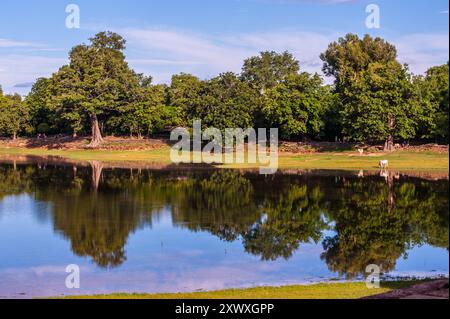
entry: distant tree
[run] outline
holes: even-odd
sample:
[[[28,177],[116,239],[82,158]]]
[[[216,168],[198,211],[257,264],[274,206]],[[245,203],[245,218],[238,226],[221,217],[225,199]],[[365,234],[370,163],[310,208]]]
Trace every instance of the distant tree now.
[[[203,83],[199,102],[192,106],[188,113],[189,119],[201,119],[204,127],[214,127],[223,130],[226,128],[240,128],[244,129],[253,127],[254,119],[254,113],[256,106],[256,91],[251,88],[247,83],[240,80],[235,73],[228,72],[222,74],[217,77]]]
[[[156,130],[160,130],[171,121],[169,109],[166,105],[166,85],[151,85],[151,78],[149,78],[139,75],[140,79],[140,85],[133,93],[133,98],[130,102],[118,107],[117,113],[108,120],[108,127],[114,131],[122,134],[127,133],[131,136],[136,135],[139,139],[144,134],[149,135]]]
[[[13,95],[5,95],[7,96],[0,95],[0,135],[7,136],[11,136],[15,140],[20,132],[27,130],[28,126],[29,114],[28,110],[26,106],[22,101],[21,95],[15,94]]]
[[[443,65],[433,67],[427,70],[426,76],[417,78],[416,84],[418,85],[420,93],[420,100],[419,102],[423,110],[423,115],[421,123],[421,137],[439,139],[448,143],[449,139],[449,63]]]
[[[259,56],[251,57],[245,60],[242,70],[241,77],[243,81],[250,83],[252,87],[256,89],[263,95],[268,89],[272,88],[286,79],[290,75],[299,73],[299,63],[291,54],[286,51],[280,54],[273,51],[264,51],[266,52],[261,52]]]
[[[45,123],[48,127],[47,133],[51,130],[58,131],[58,126],[61,120],[59,114],[57,114],[56,109],[51,102],[51,94],[50,87],[52,84],[52,80],[45,78],[39,78],[33,85],[30,93],[26,96],[25,101],[30,113],[30,123],[33,129],[40,133],[45,133],[43,132],[39,132],[38,127]]]
[[[192,116],[192,112],[200,102],[200,96],[202,88],[202,81],[198,78],[190,74],[182,73],[181,74],[173,75],[172,78],[171,84],[168,90],[168,104],[175,109],[176,113],[175,123],[180,126],[184,126],[193,125],[189,121]]]
[[[264,99],[262,111],[268,123],[273,127],[278,127],[282,138],[288,139],[292,137],[296,137],[308,135],[312,137],[318,137],[323,130],[324,124],[324,113],[330,101],[330,93],[329,88],[322,85],[322,80],[318,74],[312,75],[308,73],[304,72],[300,74],[292,74],[279,84],[266,92]]]

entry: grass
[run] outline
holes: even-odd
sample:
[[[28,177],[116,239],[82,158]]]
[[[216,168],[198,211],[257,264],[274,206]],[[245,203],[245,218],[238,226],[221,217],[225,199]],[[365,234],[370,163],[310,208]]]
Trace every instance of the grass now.
[[[445,153],[404,151],[398,151],[386,154],[382,153],[360,156],[354,152],[344,151],[316,153],[302,155],[286,154],[280,154],[278,167],[281,169],[329,169],[352,170],[369,170],[378,169],[378,160],[385,159],[389,160],[389,168],[395,170],[429,170],[448,171],[449,167],[449,155]],[[141,151],[137,150],[133,151],[99,150],[57,150],[18,148],[0,148],[0,155],[26,155],[49,156],[60,156],[69,159],[82,161],[97,160],[107,162],[128,162],[153,163],[165,165],[171,165],[169,154],[170,150],[169,146],[160,149]],[[219,167],[234,168],[259,168],[260,164],[228,164],[218,165]]]
[[[208,292],[178,293],[171,294],[167,293],[159,294],[132,294],[118,293],[106,295],[82,296],[72,296],[66,298],[75,299],[357,299],[369,296],[388,292],[395,289],[405,288],[424,281],[397,281],[395,282],[389,282],[381,283],[381,287],[377,289],[371,289],[367,288],[365,283],[361,282],[335,283],[324,283],[309,285],[302,285],[275,287],[260,287],[244,289],[232,289]]]

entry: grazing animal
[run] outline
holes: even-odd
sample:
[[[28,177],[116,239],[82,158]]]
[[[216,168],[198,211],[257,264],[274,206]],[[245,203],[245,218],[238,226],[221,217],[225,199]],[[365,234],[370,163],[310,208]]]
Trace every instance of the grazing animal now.
[[[380,160],[378,165],[380,169],[387,169],[389,165],[389,164],[388,160]]]

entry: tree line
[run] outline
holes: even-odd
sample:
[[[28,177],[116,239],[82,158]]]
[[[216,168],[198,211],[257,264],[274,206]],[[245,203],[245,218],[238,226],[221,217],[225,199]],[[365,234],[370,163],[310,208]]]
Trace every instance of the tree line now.
[[[291,140],[305,139],[370,143],[385,142],[385,149],[392,149],[395,141],[407,141],[411,139],[431,140],[448,143],[449,81],[449,64],[432,67],[423,75],[414,75],[398,61],[396,47],[380,38],[349,34],[330,44],[320,57],[323,62],[323,73],[334,81],[331,85],[326,84],[321,76],[301,71],[299,63],[289,52],[266,51],[245,60],[240,75],[229,71],[206,81],[187,73],[173,75],[170,85],[152,83],[152,78],[136,72],[128,66],[124,53],[126,41],[118,34],[111,32],[99,32],[88,43],[76,46],[69,52],[69,62],[48,78],[40,78],[34,84],[29,94],[23,99],[18,95],[4,95],[0,88],[0,135],[15,138],[19,135],[54,134],[91,135],[91,147],[97,147],[106,135],[152,136],[178,126],[191,127],[193,119],[201,119],[203,127],[229,128],[278,127],[282,139]]]

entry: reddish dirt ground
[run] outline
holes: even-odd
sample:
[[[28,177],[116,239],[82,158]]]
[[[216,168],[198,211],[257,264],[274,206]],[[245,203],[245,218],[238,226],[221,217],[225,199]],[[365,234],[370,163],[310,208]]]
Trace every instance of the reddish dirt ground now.
[[[415,285],[408,288],[396,290],[387,293],[366,297],[362,299],[445,299],[449,299],[449,279],[441,279],[433,281]]]
[[[366,154],[375,153],[383,152],[383,145],[363,146],[349,143],[329,142],[298,142],[280,141],[279,146],[279,151],[283,153],[302,154],[307,154],[321,152],[344,151],[355,151],[359,148],[363,148]],[[8,139],[0,139],[0,147],[8,148],[32,148],[61,149],[68,150],[85,149],[90,140],[85,137],[74,138],[65,136],[57,136],[57,137],[18,139],[14,140]],[[121,137],[104,137],[105,142],[97,149],[104,150],[154,150],[172,144],[168,139],[161,138],[149,139],[141,139]],[[401,150],[424,152],[449,153],[449,145],[428,144],[401,146],[396,143],[396,149]]]

